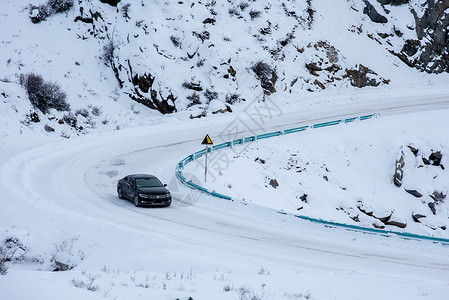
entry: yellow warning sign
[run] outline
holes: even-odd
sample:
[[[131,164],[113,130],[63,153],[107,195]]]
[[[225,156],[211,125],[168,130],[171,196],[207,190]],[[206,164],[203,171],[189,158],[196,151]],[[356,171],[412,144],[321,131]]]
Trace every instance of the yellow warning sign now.
[[[213,143],[211,139],[208,134],[207,134],[203,140],[202,143],[204,145],[212,145]]]

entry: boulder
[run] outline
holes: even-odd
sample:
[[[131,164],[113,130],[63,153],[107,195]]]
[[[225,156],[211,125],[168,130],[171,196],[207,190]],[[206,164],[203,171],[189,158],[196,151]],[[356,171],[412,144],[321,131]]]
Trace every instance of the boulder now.
[[[391,220],[384,223],[387,225],[396,226],[400,228],[405,228],[407,224],[404,222],[396,220]]]
[[[117,5],[121,0],[100,0],[101,3],[105,3],[110,5],[116,7]]]
[[[275,179],[270,179],[269,185],[270,184],[273,188],[277,188],[279,185],[278,181]]]
[[[376,9],[374,7],[369,1],[365,0],[364,0],[365,6],[363,13],[367,15],[373,22],[378,23],[387,23],[388,21],[388,19],[384,16],[378,13]]]
[[[414,222],[420,223],[420,220],[418,219],[425,218],[426,218],[426,216],[421,214],[412,214],[412,219],[413,217]]]
[[[433,214],[436,215],[436,210],[435,203],[433,202],[429,202],[428,205]]]
[[[406,192],[418,198],[421,198],[422,196],[423,195],[416,190],[411,190],[405,189]]]
[[[403,168],[405,164],[404,157],[404,155],[402,147],[401,148],[400,153],[398,158],[396,159],[395,168],[395,172],[393,180],[394,183],[397,187],[401,187],[402,183],[403,175]]]
[[[429,157],[429,161],[432,165],[437,166],[439,166],[441,162],[442,157],[442,153],[439,151],[435,151],[437,152],[432,152]]]
[[[377,0],[380,4],[385,5],[399,6],[405,4],[407,4],[411,1],[409,0]]]
[[[435,191],[430,195],[429,195],[435,202],[439,202],[444,200],[446,197],[446,195],[442,192]]]

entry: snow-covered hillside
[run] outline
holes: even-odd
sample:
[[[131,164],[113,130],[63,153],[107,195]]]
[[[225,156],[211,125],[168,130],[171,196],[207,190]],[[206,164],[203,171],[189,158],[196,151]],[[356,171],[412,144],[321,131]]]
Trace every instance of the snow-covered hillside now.
[[[356,89],[366,86],[383,86],[389,88],[444,85],[448,74],[430,75],[408,66],[404,61],[419,60],[420,50],[407,44],[420,38],[422,45],[432,46],[432,38],[422,33],[417,35],[417,18],[432,9],[432,5],[421,5],[421,1],[369,1],[350,1],[340,0],[331,2],[322,0],[306,1],[177,1],[76,1],[63,12],[47,12],[49,5],[44,0],[22,1],[7,0],[2,9],[0,39],[2,74],[2,111],[28,124],[31,118],[26,116],[37,110],[41,121],[36,127],[60,135],[69,136],[99,128],[107,129],[124,127],[157,117],[153,110],[165,113],[185,111],[180,116],[202,116],[215,112],[229,112],[242,100],[251,101],[270,97],[281,106],[287,99],[297,101],[323,90],[336,94],[341,88]],[[58,84],[67,95],[67,100],[71,107],[71,113],[52,111],[47,117],[29,103],[18,85],[20,75],[31,73],[41,75],[44,80]],[[377,23],[372,20],[373,10],[384,16],[386,23]],[[69,0],[53,0],[48,3],[73,3]],[[436,57],[432,65],[439,65]],[[76,119],[76,126],[70,120]],[[64,127],[58,123],[70,124]]]

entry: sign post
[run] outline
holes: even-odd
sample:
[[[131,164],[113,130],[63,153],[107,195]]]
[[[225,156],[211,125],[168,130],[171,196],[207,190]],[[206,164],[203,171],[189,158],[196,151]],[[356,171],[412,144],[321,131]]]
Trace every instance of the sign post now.
[[[207,167],[208,163],[207,159],[208,153],[208,145],[212,145],[213,143],[211,139],[208,134],[207,134],[204,139],[203,138],[202,144],[206,146],[205,161],[205,182],[207,182]]]

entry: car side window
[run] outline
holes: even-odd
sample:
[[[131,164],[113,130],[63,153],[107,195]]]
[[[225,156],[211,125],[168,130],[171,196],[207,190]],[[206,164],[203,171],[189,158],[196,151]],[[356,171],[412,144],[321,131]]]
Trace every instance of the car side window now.
[[[128,183],[129,180],[128,177],[126,177],[123,179],[125,183]]]

